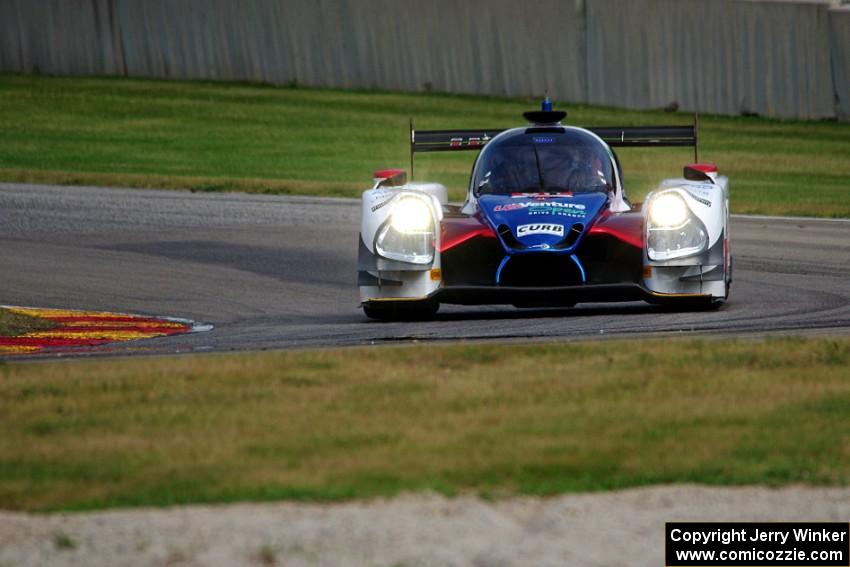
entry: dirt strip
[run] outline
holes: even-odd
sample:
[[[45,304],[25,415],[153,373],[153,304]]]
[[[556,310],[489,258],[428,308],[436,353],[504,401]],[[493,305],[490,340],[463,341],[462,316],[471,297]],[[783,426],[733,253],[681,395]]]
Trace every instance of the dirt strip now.
[[[663,566],[663,530],[665,521],[850,521],[850,488],[712,488],[697,486],[671,486],[544,498],[513,498],[490,503],[473,497],[446,498],[438,495],[405,495],[394,499],[336,504],[273,503],[202,506],[41,515],[0,512],[0,566],[15,565],[287,565],[461,566],[564,565],[602,566],[615,565]]]

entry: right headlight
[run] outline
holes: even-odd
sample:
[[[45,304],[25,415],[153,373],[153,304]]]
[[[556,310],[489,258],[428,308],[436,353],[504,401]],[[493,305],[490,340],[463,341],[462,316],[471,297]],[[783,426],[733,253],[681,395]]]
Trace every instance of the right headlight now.
[[[651,260],[662,261],[686,257],[703,252],[707,248],[708,238],[704,225],[693,215],[684,199],[675,192],[666,192],[658,195],[650,201],[647,216],[647,254]]]
[[[375,244],[377,252],[385,258],[416,264],[430,264],[434,258],[434,222],[431,206],[425,199],[412,195],[400,196],[392,207],[387,221],[378,232]]]

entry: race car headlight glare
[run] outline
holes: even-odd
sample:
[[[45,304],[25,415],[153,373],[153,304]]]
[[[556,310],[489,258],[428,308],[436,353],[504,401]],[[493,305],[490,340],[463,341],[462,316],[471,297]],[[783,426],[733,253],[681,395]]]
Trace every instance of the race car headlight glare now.
[[[647,254],[650,260],[663,261],[687,257],[703,252],[707,247],[708,239],[707,232],[703,224],[695,217],[682,197],[674,193],[664,193],[652,199],[649,205],[647,224]]]
[[[415,233],[424,231],[430,228],[432,221],[431,209],[423,200],[415,197],[403,197],[393,206],[390,216],[390,222],[397,231],[407,233]]]
[[[430,205],[424,200],[417,197],[402,197],[392,208],[387,222],[379,229],[375,243],[376,252],[387,259],[417,264],[430,264],[434,259],[434,237],[433,218]]]
[[[688,219],[688,207],[682,198],[672,193],[659,195],[651,202],[649,210],[649,218],[651,223],[656,226],[663,227],[676,227],[682,225]]]

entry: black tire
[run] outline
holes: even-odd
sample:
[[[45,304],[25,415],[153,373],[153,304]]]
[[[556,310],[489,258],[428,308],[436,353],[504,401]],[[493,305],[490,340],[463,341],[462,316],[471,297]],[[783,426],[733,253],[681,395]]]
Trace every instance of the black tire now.
[[[372,319],[383,321],[414,321],[431,319],[437,312],[439,308],[439,303],[432,300],[419,300],[415,301],[390,301],[372,302],[364,303],[362,307],[365,315]]]
[[[714,311],[719,309],[725,305],[727,300],[725,296],[724,298],[713,298],[705,305],[697,309],[708,311]]]
[[[733,273],[733,257],[730,253],[729,257],[728,268],[728,274],[726,274],[726,280],[725,284],[726,298],[728,298],[730,291],[732,281]]]
[[[730,254],[724,285],[725,283],[725,294],[723,298],[716,297],[706,301],[706,304],[696,308],[704,311],[705,310],[716,310],[725,305],[728,299],[730,291],[732,279],[732,258]]]

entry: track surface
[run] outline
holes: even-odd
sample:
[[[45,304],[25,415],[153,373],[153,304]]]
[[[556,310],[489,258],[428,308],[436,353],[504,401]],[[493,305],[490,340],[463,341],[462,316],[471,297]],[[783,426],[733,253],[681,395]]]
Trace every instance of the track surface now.
[[[106,350],[114,354],[353,345],[415,340],[576,338],[701,333],[746,335],[773,332],[850,332],[850,221],[733,217],[731,231],[735,263],[732,297],[726,307],[716,312],[675,313],[642,303],[581,305],[569,310],[520,310],[508,307],[443,307],[435,322],[383,323],[368,321],[358,307],[355,266],[359,208],[356,200],[68,187],[0,184],[0,304],[104,310],[187,318],[216,326],[212,332],[143,341]]]

